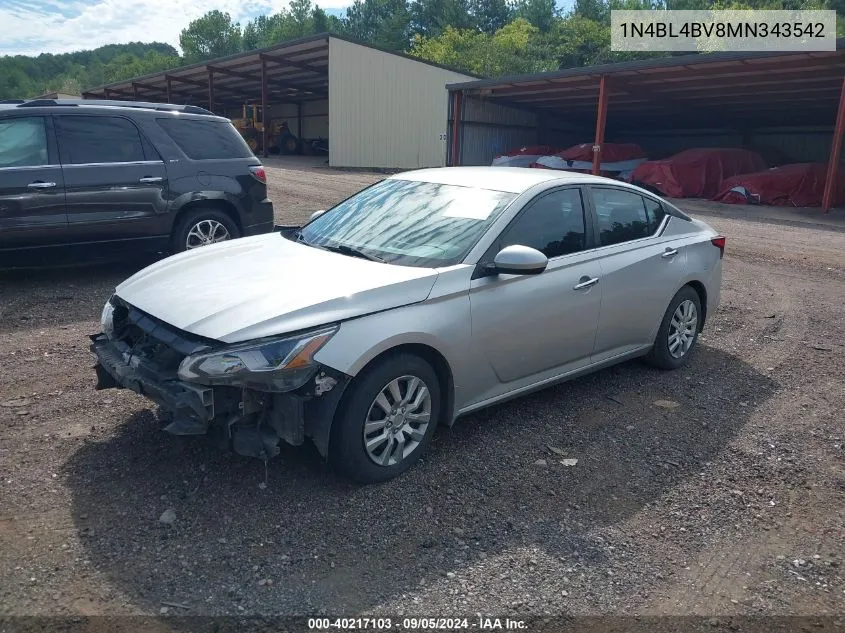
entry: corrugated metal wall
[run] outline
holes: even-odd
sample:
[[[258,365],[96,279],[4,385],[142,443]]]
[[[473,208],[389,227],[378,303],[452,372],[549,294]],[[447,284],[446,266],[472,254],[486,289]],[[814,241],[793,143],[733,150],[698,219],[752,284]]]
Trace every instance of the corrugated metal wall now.
[[[302,103],[301,108],[302,119],[301,123],[302,127],[301,136],[307,139],[321,137],[328,137],[329,131],[329,103],[327,99],[318,101],[307,101]],[[299,122],[297,115],[297,106],[293,104],[282,104],[284,105],[269,106],[271,120],[283,120],[287,121],[290,129],[294,134],[298,134]]]
[[[538,144],[539,124],[537,114],[505,106],[485,100],[468,97],[463,99],[460,115],[460,165],[489,165],[495,155],[515,147]],[[450,120],[449,127],[451,139],[452,124]]]
[[[759,152],[771,166],[785,162],[826,162],[829,157],[833,128],[818,127],[801,129],[767,128],[750,131],[744,135],[734,130],[675,130],[665,131],[659,130],[647,131],[641,130],[608,134],[607,140],[619,142],[636,142],[643,148],[651,159],[660,159],[690,148],[707,147],[744,147]]]
[[[563,119],[539,115],[535,112],[503,105],[483,99],[468,96],[464,98],[460,116],[460,156],[459,161],[461,165],[490,165],[495,156],[509,150],[529,145],[546,144],[558,146],[564,148],[575,144],[592,141],[594,135],[592,130],[575,130]],[[453,128],[451,118],[453,114],[450,108],[449,134],[450,142]]]
[[[447,95],[445,84],[467,80],[471,77],[365,47],[332,38],[329,51],[329,123],[330,165],[339,167],[412,168],[441,166],[445,164],[446,148]]]

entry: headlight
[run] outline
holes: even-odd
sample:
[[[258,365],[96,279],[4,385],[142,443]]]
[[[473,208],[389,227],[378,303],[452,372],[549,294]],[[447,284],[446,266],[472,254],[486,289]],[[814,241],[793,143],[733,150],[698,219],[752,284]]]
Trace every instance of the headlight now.
[[[110,300],[105,305],[102,311],[101,318],[101,329],[108,339],[112,339],[114,334],[114,306]]]
[[[178,372],[180,379],[207,385],[232,385],[272,391],[291,391],[304,385],[316,372],[318,365],[313,359],[314,355],[330,338],[337,330],[336,326],[294,336],[261,340],[187,357],[181,363]]]

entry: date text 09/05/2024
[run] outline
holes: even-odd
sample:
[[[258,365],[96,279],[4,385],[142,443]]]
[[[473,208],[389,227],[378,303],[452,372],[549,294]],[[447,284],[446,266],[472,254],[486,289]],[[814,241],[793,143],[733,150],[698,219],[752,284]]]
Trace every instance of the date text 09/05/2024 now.
[[[400,619],[381,618],[308,618],[308,630],[387,630],[391,629],[422,630],[526,630],[527,624],[522,620],[479,616],[474,618],[404,618]]]
[[[752,22],[729,23],[720,22],[704,23],[693,22],[680,24],[656,22],[622,22],[620,26],[623,38],[709,38],[714,36],[718,38],[739,39],[764,38],[821,38],[825,36],[823,23],[784,22],[771,24],[764,22],[756,23]]]

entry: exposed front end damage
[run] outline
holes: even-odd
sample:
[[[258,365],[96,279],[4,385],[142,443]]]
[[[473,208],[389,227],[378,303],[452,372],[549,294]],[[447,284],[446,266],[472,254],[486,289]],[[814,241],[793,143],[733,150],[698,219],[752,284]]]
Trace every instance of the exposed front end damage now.
[[[210,385],[184,380],[186,359],[201,358],[230,349],[219,342],[200,338],[178,330],[113,297],[104,311],[104,333],[93,335],[91,349],[96,357],[97,389],[126,388],[146,397],[158,404],[167,421],[165,430],[176,435],[211,435],[239,454],[268,460],[278,454],[280,441],[299,446],[309,437],[323,456],[327,456],[331,422],[350,377],[327,367],[315,365],[298,371],[295,389],[285,390],[267,372],[258,380],[243,379],[244,384],[221,384],[224,379],[209,380]]]

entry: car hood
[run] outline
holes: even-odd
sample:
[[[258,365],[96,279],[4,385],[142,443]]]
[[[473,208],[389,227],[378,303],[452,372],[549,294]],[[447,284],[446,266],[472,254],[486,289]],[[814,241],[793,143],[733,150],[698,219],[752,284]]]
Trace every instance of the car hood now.
[[[140,271],[116,287],[116,294],[129,304],[183,331],[228,343],[238,342],[296,331],[422,301],[429,295],[437,276],[437,270],[386,264],[329,252],[294,242],[275,232],[206,246],[167,258]]]

